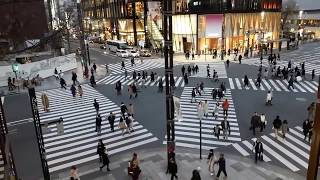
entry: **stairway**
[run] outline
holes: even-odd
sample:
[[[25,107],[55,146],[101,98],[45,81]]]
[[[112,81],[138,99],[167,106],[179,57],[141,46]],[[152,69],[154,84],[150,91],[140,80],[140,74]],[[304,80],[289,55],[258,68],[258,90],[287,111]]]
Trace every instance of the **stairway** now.
[[[164,40],[162,34],[159,29],[159,28],[155,22],[154,22],[150,16],[148,16],[148,27],[150,35],[150,41],[154,49],[155,48],[160,48],[161,45],[163,40]]]

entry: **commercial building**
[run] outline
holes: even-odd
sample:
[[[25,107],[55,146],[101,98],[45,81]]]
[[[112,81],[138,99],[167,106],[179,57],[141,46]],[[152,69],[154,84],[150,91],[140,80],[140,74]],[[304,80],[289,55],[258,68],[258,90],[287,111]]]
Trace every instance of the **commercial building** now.
[[[280,27],[282,2],[281,0],[173,0],[174,9],[173,24],[173,28],[174,52],[181,52],[207,53],[217,50],[225,49],[225,50],[237,48],[241,51],[248,49],[258,49],[263,45],[275,48],[279,46]],[[145,43],[155,46],[161,46],[163,38],[161,34],[162,26],[161,1],[141,0],[83,0],[85,30],[90,34],[105,39],[119,39],[127,41],[129,44],[138,45]]]

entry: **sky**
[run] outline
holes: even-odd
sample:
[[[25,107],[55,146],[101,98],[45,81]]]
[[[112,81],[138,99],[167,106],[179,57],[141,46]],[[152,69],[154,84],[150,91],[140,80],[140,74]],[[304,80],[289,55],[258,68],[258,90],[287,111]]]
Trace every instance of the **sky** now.
[[[296,0],[300,8],[300,9],[304,10],[315,9],[320,9],[320,0]]]

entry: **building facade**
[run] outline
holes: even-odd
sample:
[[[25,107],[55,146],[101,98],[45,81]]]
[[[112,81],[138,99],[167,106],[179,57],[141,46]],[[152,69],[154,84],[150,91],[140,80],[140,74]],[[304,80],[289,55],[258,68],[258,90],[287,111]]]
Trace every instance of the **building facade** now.
[[[248,49],[257,49],[264,44],[270,46],[277,47],[280,34],[281,11],[282,5],[281,0],[173,0],[173,36],[174,52],[181,52],[208,53],[214,50],[224,50],[237,48],[241,51]],[[133,45],[140,45],[140,43],[145,42],[154,46],[161,46],[163,38],[161,34],[162,30],[162,24],[161,1],[145,0],[84,0],[83,4],[85,29],[89,34],[101,37],[101,39],[115,39],[124,40]]]

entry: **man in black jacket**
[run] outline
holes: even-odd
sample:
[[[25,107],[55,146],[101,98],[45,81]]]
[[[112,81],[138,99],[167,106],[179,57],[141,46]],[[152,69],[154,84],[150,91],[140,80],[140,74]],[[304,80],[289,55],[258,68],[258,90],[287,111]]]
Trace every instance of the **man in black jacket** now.
[[[221,126],[223,131],[223,135],[224,139],[228,139],[228,133],[230,135],[231,132],[229,123],[225,117],[224,121],[221,122]]]
[[[100,113],[99,112],[99,102],[98,104],[97,99],[94,99],[94,103],[93,104],[96,111],[96,114]]]
[[[174,176],[177,180],[178,178],[177,174],[176,176],[177,172],[177,165],[174,159],[175,158],[172,158],[169,160],[168,169],[171,175],[171,180],[175,179],[174,178]]]
[[[255,130],[256,128],[260,127],[260,123],[261,121],[260,116],[258,116],[257,112],[255,112],[251,119],[251,127],[253,131],[253,135],[255,136]]]
[[[104,151],[102,154],[102,166],[100,168],[100,172],[104,166],[107,166],[107,171],[110,171],[109,165],[110,161],[109,162],[108,154]]]
[[[218,172],[216,177],[217,177],[218,180],[219,178],[221,171],[224,173],[226,179],[227,178],[226,167],[226,162],[224,156],[224,154],[220,154],[220,156],[219,160],[214,163],[219,165],[219,167]]]
[[[282,125],[282,121],[280,120],[279,116],[276,116],[276,120],[275,118],[273,122],[273,127],[275,135],[276,140],[277,139],[278,133],[280,130]]]
[[[127,111],[128,110],[126,106],[122,101],[121,103],[120,109],[123,117],[124,115],[125,117],[125,114]]]
[[[107,119],[108,119],[108,123],[109,121],[111,131],[114,132],[114,126],[115,116],[112,111],[111,113],[110,111],[110,114]]]
[[[254,143],[255,157],[255,162],[256,164],[258,159],[262,161],[263,159],[262,160],[263,149],[263,145],[261,141],[257,138],[256,142]]]

